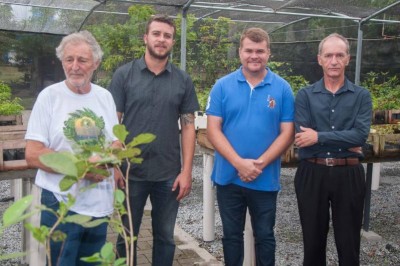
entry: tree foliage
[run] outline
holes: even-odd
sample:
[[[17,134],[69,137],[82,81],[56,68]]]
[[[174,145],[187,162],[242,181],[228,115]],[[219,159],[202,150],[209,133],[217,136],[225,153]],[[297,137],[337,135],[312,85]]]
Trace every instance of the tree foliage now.
[[[366,88],[370,91],[373,103],[373,110],[383,110],[400,109],[400,80],[397,76],[393,76],[389,77],[387,73],[381,73],[369,72],[361,85]]]
[[[204,110],[210,90],[217,79],[231,72],[239,67],[240,63],[238,56],[238,46],[240,33],[235,30],[235,23],[228,18],[221,17],[216,20],[209,18],[198,20],[192,15],[189,14],[186,19],[187,34],[186,35],[187,48],[186,57],[186,70],[190,75],[194,83],[201,108]],[[117,23],[113,25],[105,24],[93,25],[88,28],[94,35],[99,42],[105,53],[102,68],[108,74],[101,77],[97,82],[106,87],[111,79],[111,75],[117,67],[126,62],[143,55],[144,51],[144,44],[142,40],[144,33],[146,21],[156,12],[151,6],[143,5],[134,5],[129,8],[130,19],[126,23],[122,24]],[[280,64],[271,62],[270,66],[290,82],[296,90],[308,82],[301,77],[292,75],[290,67],[286,64]],[[181,50],[181,30],[182,16],[178,16],[175,21],[176,25],[176,29],[175,43],[172,54],[172,61],[176,64],[180,65]]]

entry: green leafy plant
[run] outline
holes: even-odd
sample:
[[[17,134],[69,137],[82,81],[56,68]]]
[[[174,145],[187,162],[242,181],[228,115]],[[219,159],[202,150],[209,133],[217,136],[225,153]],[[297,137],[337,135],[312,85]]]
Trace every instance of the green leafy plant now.
[[[21,113],[24,109],[24,108],[21,104],[21,99],[17,97],[12,98],[11,87],[5,83],[1,81],[0,82],[0,115],[16,115],[21,114]]]
[[[268,64],[269,68],[274,72],[279,75],[283,78],[290,84],[292,89],[295,95],[302,88],[309,85],[309,83],[303,76],[299,75],[293,75],[293,71],[291,68],[289,63],[282,62],[270,61]]]
[[[133,265],[134,247],[133,243],[136,238],[133,234],[133,228],[132,217],[130,213],[129,201],[126,202],[127,208],[124,207],[125,195],[129,195],[129,182],[125,182],[125,190],[116,189],[114,193],[114,214],[109,218],[92,220],[92,217],[77,214],[73,215],[67,215],[68,211],[75,202],[75,198],[69,195],[67,203],[61,202],[59,210],[55,211],[42,205],[36,207],[34,211],[28,211],[32,201],[32,195],[29,195],[16,202],[5,211],[0,228],[0,236],[5,228],[22,221],[40,211],[48,211],[53,213],[58,218],[52,229],[44,226],[36,227],[31,224],[25,224],[25,226],[31,233],[34,238],[46,246],[46,254],[49,259],[50,266],[50,241],[65,241],[66,235],[55,228],[62,223],[75,223],[85,227],[94,227],[107,221],[114,231],[124,236],[127,258],[117,258],[112,243],[106,243],[100,251],[92,256],[80,259],[89,262],[97,263],[97,265]],[[107,168],[115,167],[117,172],[121,170],[119,168],[123,161],[127,163],[127,169],[125,175],[127,178],[131,163],[139,164],[144,160],[139,157],[141,154],[141,150],[138,146],[152,142],[157,136],[147,133],[136,136],[133,140],[126,144],[125,141],[128,134],[124,125],[116,125],[113,129],[114,134],[122,144],[122,147],[117,148],[105,145],[104,141],[94,145],[86,145],[86,143],[82,143],[77,153],[65,152],[59,152],[44,154],[39,158],[42,163],[55,171],[64,175],[59,184],[61,191],[66,191],[73,185],[80,182],[87,174],[99,174],[105,176],[109,175]],[[128,215],[129,225],[129,229],[122,224],[122,215]],[[0,260],[8,258],[8,257],[0,257]]]
[[[393,76],[389,77],[387,73],[381,73],[369,72],[366,76],[361,85],[366,88],[370,91],[373,103],[373,110],[383,110],[400,109],[400,80],[397,76]]]

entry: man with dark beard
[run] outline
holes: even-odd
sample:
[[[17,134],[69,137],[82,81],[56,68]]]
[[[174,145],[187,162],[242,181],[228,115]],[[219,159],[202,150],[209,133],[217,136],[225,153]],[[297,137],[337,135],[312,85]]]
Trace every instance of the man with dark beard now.
[[[144,41],[146,48],[144,56],[120,67],[115,73],[109,87],[116,104],[118,117],[121,123],[125,125],[129,133],[126,142],[130,142],[137,135],[143,133],[152,133],[156,135],[155,141],[141,147],[143,160],[142,164],[133,164],[130,169],[128,181],[130,209],[133,220],[134,236],[138,236],[145,204],[149,195],[152,206],[153,246],[152,265],[172,265],[175,249],[174,236],[174,227],[180,200],[187,196],[191,192],[192,170],[195,142],[194,112],[200,109],[192,81],[189,75],[169,62],[168,58],[173,47],[176,30],[173,20],[165,16],[158,15],[151,18],[147,23]],[[117,242],[117,247],[120,258],[126,256],[124,241],[120,235]],[[128,218],[125,214],[123,219],[127,226]],[[178,120],[180,120],[181,138],[179,132]],[[136,259],[136,240],[135,242],[135,261]],[[182,161],[180,154],[182,149]]]

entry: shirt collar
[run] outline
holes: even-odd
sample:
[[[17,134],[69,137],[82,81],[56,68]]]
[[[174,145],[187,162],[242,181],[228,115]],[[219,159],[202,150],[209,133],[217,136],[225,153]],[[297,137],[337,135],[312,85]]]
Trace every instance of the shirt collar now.
[[[324,80],[323,78],[321,79],[315,83],[315,86],[314,86],[312,91],[315,93],[322,93],[327,92],[331,93],[325,88],[324,81]],[[339,94],[348,91],[354,92],[355,90],[352,83],[346,78],[345,77],[344,85],[338,90],[336,94]]]
[[[267,84],[271,84],[272,82],[273,76],[273,72],[267,67],[266,66],[267,71],[267,75],[264,77],[263,81],[259,84],[256,86],[262,86]],[[245,82],[247,82],[242,70],[242,66],[240,66],[240,68],[238,70],[238,78],[237,76],[238,81]]]
[[[142,56],[138,61],[139,67],[141,71],[145,69],[148,69],[145,61],[144,56]],[[168,60],[165,70],[169,72],[173,71],[172,70],[171,68],[171,64]]]

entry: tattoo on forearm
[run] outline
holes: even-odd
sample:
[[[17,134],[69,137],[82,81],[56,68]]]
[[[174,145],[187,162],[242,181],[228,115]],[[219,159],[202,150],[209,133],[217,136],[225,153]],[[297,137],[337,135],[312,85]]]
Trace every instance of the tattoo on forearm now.
[[[186,125],[193,124],[194,122],[194,115],[190,113],[186,114],[182,114],[181,117],[181,123],[186,126]]]

